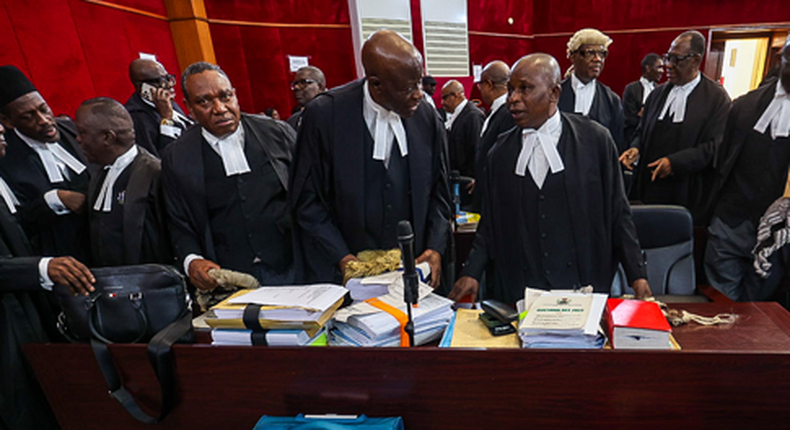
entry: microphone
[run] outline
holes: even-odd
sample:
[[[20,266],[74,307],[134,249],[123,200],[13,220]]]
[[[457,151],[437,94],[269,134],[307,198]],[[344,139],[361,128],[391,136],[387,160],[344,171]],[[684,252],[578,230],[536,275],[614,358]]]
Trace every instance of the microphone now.
[[[399,221],[397,229],[398,240],[401,251],[404,270],[403,278],[404,282],[404,297],[407,304],[417,304],[417,296],[418,280],[415,266],[414,245],[414,234],[410,222],[406,220]]]

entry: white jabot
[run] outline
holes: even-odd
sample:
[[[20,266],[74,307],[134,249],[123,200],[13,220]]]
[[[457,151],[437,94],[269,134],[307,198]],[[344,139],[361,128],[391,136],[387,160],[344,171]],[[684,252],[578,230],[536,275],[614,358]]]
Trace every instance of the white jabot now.
[[[588,115],[596,93],[596,80],[594,79],[585,84],[576,77],[575,73],[571,73],[571,77],[573,90],[575,94],[575,101],[574,112],[584,115]]]
[[[224,168],[227,176],[242,174],[247,173],[251,171],[248,162],[244,153],[244,148],[245,136],[243,126],[240,122],[235,132],[221,137],[216,137],[204,128],[201,129],[202,136],[208,143],[213,150],[219,154],[222,159]]]
[[[519,176],[524,176],[528,166],[531,175],[538,188],[541,189],[549,170],[555,174],[564,170],[564,164],[557,148],[562,131],[562,125],[559,110],[538,129],[522,129],[522,147],[517,160],[515,174]]]
[[[673,116],[673,123],[680,123],[684,120],[688,97],[701,80],[701,72],[698,72],[697,77],[691,81],[681,86],[674,86],[670,91],[663,108],[658,118],[659,120],[663,120],[668,112]]]
[[[450,115],[448,113],[448,118],[445,124],[447,129],[450,130],[455,120],[463,110],[466,106],[468,102],[468,99],[465,99],[455,107],[454,112]]]
[[[764,134],[769,124],[771,127],[771,137],[775,140],[779,137],[786,137],[790,136],[790,97],[785,90],[780,81],[777,81],[775,94],[774,97],[755,125],[754,130]]]
[[[65,181],[64,174],[67,168],[79,175],[86,169],[86,166],[73,156],[58,143],[48,143],[40,142],[22,134],[18,129],[14,129],[17,135],[30,147],[36,152],[45,168],[50,183],[56,183]]]
[[[501,107],[506,103],[507,97],[507,93],[506,93],[496,99],[492,102],[490,112],[488,116],[485,120],[483,126],[481,130],[481,138],[487,129],[490,120],[500,107]]]
[[[644,104],[646,100],[655,87],[655,83],[651,81],[650,81],[643,76],[644,77],[640,77],[640,82],[643,88],[642,104]]]
[[[137,145],[132,145],[130,149],[120,156],[110,165],[103,168],[109,171],[105,177],[96,200],[93,207],[94,211],[111,212],[113,196],[113,188],[116,181],[121,174],[133,161],[138,153]]]
[[[11,214],[15,214],[17,210],[16,211],[16,206],[20,206],[20,203],[9,186],[1,176],[0,179],[0,194],[5,202]]]
[[[408,156],[408,149],[406,137],[406,133],[399,115],[386,109],[375,102],[370,94],[367,80],[363,86],[364,97],[363,102],[363,115],[368,128],[374,140],[373,152],[372,159],[384,162],[385,167],[388,167],[390,155],[392,151],[393,139],[397,142],[402,157]]]

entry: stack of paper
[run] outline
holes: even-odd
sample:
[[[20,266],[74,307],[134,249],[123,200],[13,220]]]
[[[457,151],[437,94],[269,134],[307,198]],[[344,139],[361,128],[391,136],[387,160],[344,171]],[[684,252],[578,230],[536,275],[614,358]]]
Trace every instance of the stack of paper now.
[[[285,329],[268,331],[265,335],[266,344],[269,346],[326,346],[327,342],[326,329],[325,327],[317,331],[309,330],[291,330]],[[223,345],[240,346],[253,345],[253,331],[245,329],[212,329],[212,345]]]
[[[387,272],[379,275],[362,278],[352,278],[346,283],[346,287],[350,292],[351,298],[355,301],[362,301],[388,294],[390,287],[399,281],[402,282],[403,270],[401,269],[391,272]],[[430,275],[430,267],[427,262],[417,264],[416,269],[421,282],[426,282]]]
[[[268,331],[266,337],[268,345],[303,345],[320,343],[321,334],[325,332],[324,327],[341,305],[347,290],[341,286],[328,284],[317,285],[264,287],[254,290],[241,290],[212,308],[205,322],[214,329],[212,333],[213,343],[218,345],[227,344],[251,344],[252,331],[246,328],[243,319],[244,311],[248,304],[262,305],[258,315],[258,324]]]
[[[606,339],[600,329],[600,323],[606,303],[607,294],[588,294],[564,291],[549,291],[529,300],[530,291],[527,295],[529,305],[526,315],[519,325],[519,334],[524,348],[602,348]]]
[[[401,325],[396,317],[367,302],[359,302],[336,312],[333,325],[329,335],[329,344],[335,346],[398,346],[401,342]],[[415,330],[415,344],[420,345],[439,338],[449,322],[453,314],[452,307],[453,301],[432,293],[430,287],[421,283],[419,295],[418,306],[412,309],[412,314]],[[405,315],[407,311],[402,294],[402,282],[399,289],[393,288],[389,294],[376,298],[385,305],[395,309]]]

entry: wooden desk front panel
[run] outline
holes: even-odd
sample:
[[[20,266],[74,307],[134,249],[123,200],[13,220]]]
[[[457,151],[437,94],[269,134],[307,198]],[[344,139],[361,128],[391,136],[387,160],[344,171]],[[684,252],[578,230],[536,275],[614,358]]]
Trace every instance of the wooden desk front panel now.
[[[575,422],[577,428],[663,428],[681,423],[685,428],[773,428],[790,423],[790,349],[770,352],[735,351],[690,351],[691,339],[717,336],[692,329],[676,333],[685,351],[616,351],[508,350],[384,349],[213,347],[206,345],[177,345],[175,349],[180,404],[159,428],[251,428],[260,415],[294,415],[298,413],[365,413],[371,416],[403,416],[408,429],[433,429],[546,428]],[[112,428],[148,428],[129,417],[116,402],[109,397],[91,351],[87,345],[29,345],[25,348],[61,423],[65,429]],[[157,406],[159,393],[142,345],[118,345],[111,347],[129,389],[148,405]],[[780,343],[789,342],[786,328],[790,318],[771,305],[734,304],[737,310],[752,316],[738,325],[742,330],[766,329],[765,319],[778,323],[769,329]],[[773,349],[763,344],[762,351]]]

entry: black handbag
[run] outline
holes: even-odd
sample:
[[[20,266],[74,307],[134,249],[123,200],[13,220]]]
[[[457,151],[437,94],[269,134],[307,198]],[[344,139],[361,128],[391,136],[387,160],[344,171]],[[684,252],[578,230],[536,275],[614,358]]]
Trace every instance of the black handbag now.
[[[174,342],[194,342],[194,333],[191,322],[191,305],[183,276],[171,266],[149,264],[145,265],[99,268],[91,270],[96,279],[95,291],[88,296],[73,296],[67,286],[57,284],[53,289],[62,309],[58,324],[60,331],[70,340],[76,342],[90,342],[112,396],[122,404],[130,414],[140,421],[151,424],[160,422],[171,410],[175,400],[175,383],[171,347]],[[161,412],[158,417],[151,416],[139,408],[131,394],[124,388],[107,346],[111,343],[142,343],[148,342],[148,354],[161,388],[162,400]]]

